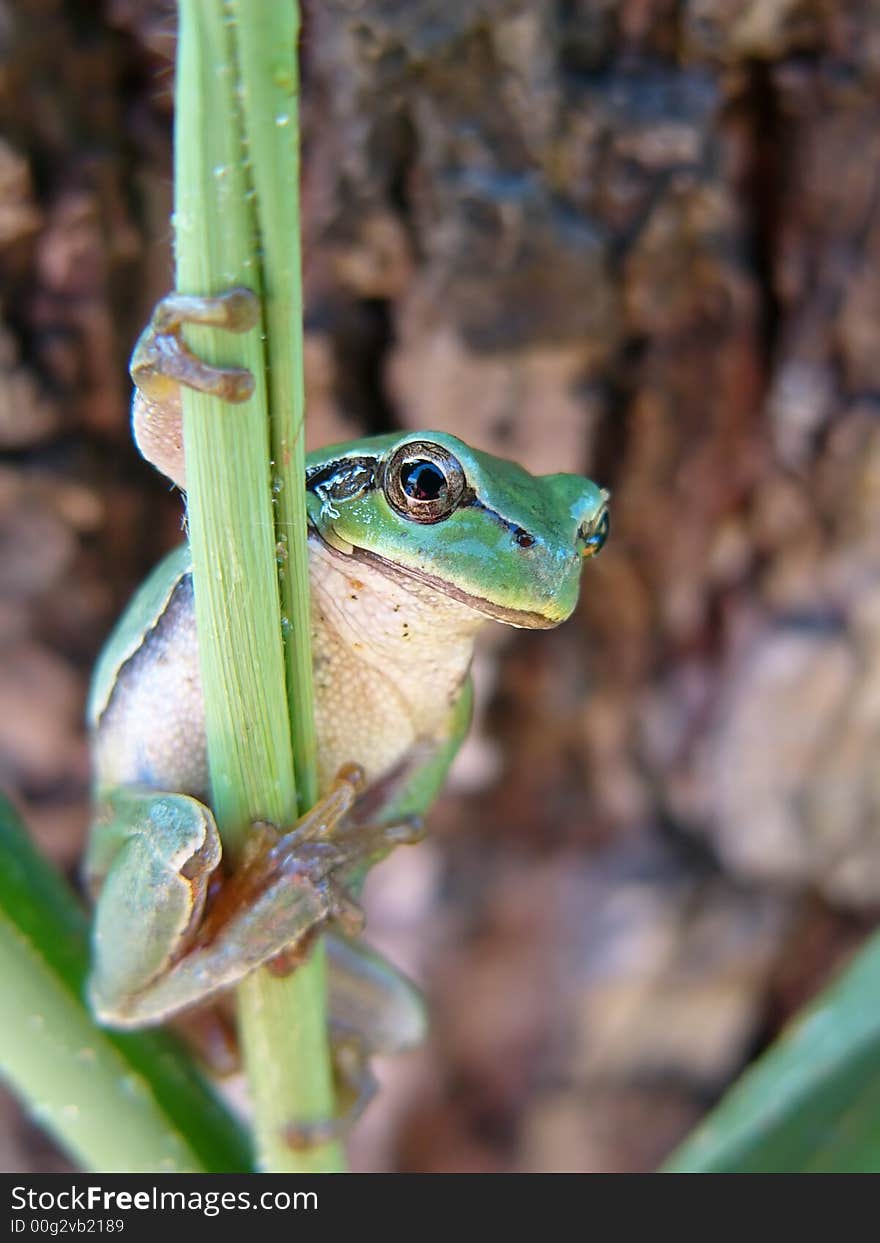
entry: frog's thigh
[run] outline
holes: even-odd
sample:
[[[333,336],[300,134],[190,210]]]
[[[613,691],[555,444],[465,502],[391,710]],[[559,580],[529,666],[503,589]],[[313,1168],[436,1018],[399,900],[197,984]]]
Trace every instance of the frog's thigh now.
[[[90,850],[91,862],[98,862],[95,856],[106,855],[108,864],[96,907],[93,937],[93,965],[88,992],[96,1017],[111,1022],[127,1010],[132,998],[142,992],[184,948],[203,911],[208,880],[219,862],[221,847],[211,812],[195,799],[179,795],[160,795],[153,792],[122,792],[113,799],[106,822],[101,826],[98,845]]]
[[[367,1054],[388,1054],[415,1047],[425,1039],[427,1028],[424,999],[414,984],[381,956],[360,941],[329,933],[326,937],[329,973],[329,1015],[334,1034],[338,1036],[354,1035],[361,1040]]]

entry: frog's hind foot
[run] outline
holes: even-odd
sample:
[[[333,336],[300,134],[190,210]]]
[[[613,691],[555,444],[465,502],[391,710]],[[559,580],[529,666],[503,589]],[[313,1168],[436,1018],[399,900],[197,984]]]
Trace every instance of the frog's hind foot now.
[[[347,764],[340,769],[329,793],[288,832],[280,837],[270,853],[272,862],[279,867],[285,859],[300,859],[310,851],[329,849],[337,853],[340,860],[338,872],[344,883],[359,880],[368,868],[390,853],[396,846],[416,844],[426,835],[422,817],[411,816],[386,824],[361,823],[352,813],[365,785],[364,771],[356,764]]]
[[[344,885],[343,874],[356,850],[343,829],[363,784],[363,771],[353,764],[341,770],[329,792],[285,833],[264,821],[254,824],[236,871],[212,895],[196,941],[209,947],[228,934],[229,927],[246,922],[251,932],[259,928],[260,939],[267,944],[280,939],[281,911],[290,899],[291,891],[299,891],[310,909],[323,911],[323,915],[263,958],[264,963],[278,956],[277,974],[286,974],[282,964],[287,961],[292,969],[306,959],[323,924],[335,921],[349,936],[357,936],[363,929],[363,913]]]
[[[244,854],[233,874],[223,880],[214,872],[203,918],[167,949],[167,963],[155,974],[144,968],[116,988],[106,1005],[99,987],[94,1007],[103,1021],[114,1027],[148,1026],[211,998],[238,983],[252,971],[276,959],[280,974],[302,962],[317,935],[333,924],[349,937],[356,937],[363,929],[363,913],[349,892],[371,861],[388,853],[399,841],[412,841],[419,828],[411,823],[371,828],[356,824],[350,815],[364,784],[364,773],[351,764],[342,770],[328,793],[285,834],[264,822],[254,825]]]
[[[284,1140],[290,1148],[300,1151],[330,1143],[342,1139],[361,1116],[375,1094],[378,1085],[369,1063],[368,1056],[363,1043],[354,1036],[334,1043],[332,1049],[337,1095],[342,1102],[342,1108],[334,1117],[320,1120],[291,1122],[284,1129]]]

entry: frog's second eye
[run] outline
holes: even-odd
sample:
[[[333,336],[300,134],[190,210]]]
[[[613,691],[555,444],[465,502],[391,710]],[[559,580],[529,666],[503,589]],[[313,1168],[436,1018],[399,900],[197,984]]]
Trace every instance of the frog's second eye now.
[[[432,524],[447,518],[458,506],[465,492],[466,482],[464,472],[458,460],[440,445],[427,441],[413,441],[402,446],[393,453],[385,464],[382,485],[387,500],[396,511],[405,517],[420,523]]]
[[[610,529],[610,521],[609,512],[606,507],[589,527],[582,528],[581,536],[584,541],[584,557],[588,558],[599,553],[606,542]]]

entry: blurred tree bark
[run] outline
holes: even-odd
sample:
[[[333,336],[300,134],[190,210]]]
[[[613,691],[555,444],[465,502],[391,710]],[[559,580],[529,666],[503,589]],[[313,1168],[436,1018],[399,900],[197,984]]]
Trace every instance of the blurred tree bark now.
[[[488,742],[471,746],[438,818],[436,872],[403,862],[384,892],[421,885],[446,958],[413,933],[414,963],[431,983],[440,1013],[430,1067],[400,1100],[386,1161],[418,1168],[640,1168],[656,1160],[754,1046],[864,927],[880,902],[880,538],[880,211],[880,8],[868,0],[325,0],[305,6],[304,75],[308,393],[312,444],[394,426],[443,427],[540,471],[584,470],[613,490],[613,540],[587,575],[578,618],[554,635],[522,635],[484,656],[480,680],[492,687]],[[87,666],[127,591],[177,531],[179,508],[128,446],[125,356],[152,303],[170,284],[170,92],[175,27],[168,3],[8,0],[0,5],[0,553],[0,771],[44,841],[70,862],[84,826],[87,767],[79,719]]]

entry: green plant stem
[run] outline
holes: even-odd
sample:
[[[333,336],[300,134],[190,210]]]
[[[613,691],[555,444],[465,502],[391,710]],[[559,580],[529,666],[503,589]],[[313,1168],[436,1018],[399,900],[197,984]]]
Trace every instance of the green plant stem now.
[[[260,18],[254,22],[252,0],[231,0],[238,34],[238,60],[245,131],[261,249],[271,419],[270,423],[279,554],[284,643],[296,783],[301,808],[311,807],[317,799],[317,749],[314,719],[311,643],[295,641],[310,630],[306,508],[303,481],[305,472],[303,342],[303,305],[300,248],[300,204],[298,40],[300,18],[295,0],[258,5]]]
[[[4,987],[3,1020],[0,1030],[0,1073],[33,1115],[84,1169],[102,1172],[241,1172],[251,1168],[251,1154],[243,1130],[214,1096],[173,1038],[161,1033],[118,1034],[96,1027],[83,1002],[88,956],[88,919],[65,882],[36,850],[9,805],[0,798],[0,974]]]
[[[253,399],[235,408],[201,394],[184,391],[184,434],[187,468],[188,510],[213,800],[225,848],[234,858],[255,819],[290,825],[297,815],[286,671],[297,696],[297,743],[307,773],[315,752],[306,722],[311,708],[306,548],[303,501],[290,501],[303,488],[301,342],[298,213],[280,210],[274,196],[285,191],[297,203],[296,6],[288,0],[253,0],[228,6],[220,0],[181,0],[176,123],[176,197],[177,287],[185,293],[213,293],[243,283],[263,295],[265,343],[258,329],[239,337],[201,329],[188,332],[193,348],[207,361],[248,366],[257,380]],[[337,1144],[299,1152],[286,1141],[285,1127],[332,1116],[335,1109],[327,1039],[321,953],[285,981],[258,972],[239,989],[239,1011],[261,1168],[280,1172],[342,1169],[344,1160]],[[285,658],[277,565],[279,541],[285,573],[285,631],[294,650]],[[281,541],[276,533],[273,494],[283,503]],[[303,795],[314,793],[314,779],[304,776]],[[274,446],[276,479],[270,475],[270,443]]]

